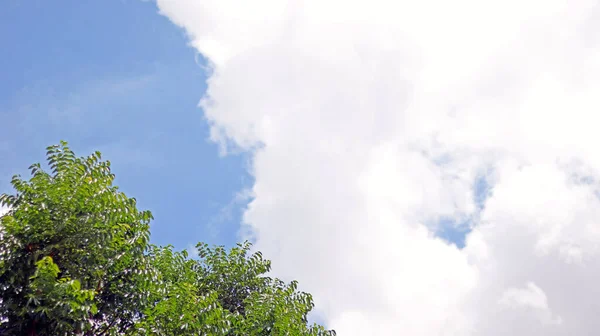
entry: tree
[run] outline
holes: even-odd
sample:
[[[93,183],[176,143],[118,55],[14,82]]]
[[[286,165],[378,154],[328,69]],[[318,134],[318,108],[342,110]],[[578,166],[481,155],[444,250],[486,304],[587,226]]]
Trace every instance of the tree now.
[[[223,247],[210,247],[202,242],[197,245],[199,259],[190,258],[185,251],[176,252],[172,246],[160,247],[149,244],[151,212],[137,210],[135,198],[126,197],[113,183],[115,177],[110,170],[110,162],[101,160],[101,154],[97,152],[87,157],[77,158],[65,142],[47,148],[48,173],[39,163],[29,167],[32,175],[29,181],[15,175],[11,182],[16,194],[0,194],[0,204],[11,208],[0,220],[0,335],[335,335],[319,325],[308,325],[307,316],[314,306],[310,294],[298,292],[296,282],[287,283],[265,276],[272,265],[258,252],[250,254],[250,244],[246,242],[228,251]]]

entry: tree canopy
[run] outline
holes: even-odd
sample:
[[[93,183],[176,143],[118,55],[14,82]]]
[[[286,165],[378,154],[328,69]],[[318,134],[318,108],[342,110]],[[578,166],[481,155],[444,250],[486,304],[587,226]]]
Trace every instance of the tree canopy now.
[[[157,246],[150,244],[149,224],[153,218],[151,212],[137,210],[135,198],[128,197],[113,185],[115,176],[111,173],[109,161],[102,161],[100,152],[96,152],[86,157],[77,157],[65,142],[47,148],[47,170],[39,164],[30,165],[31,177],[27,180],[15,175],[11,181],[15,194],[0,194],[0,204],[10,209],[0,220],[0,335],[287,335],[336,335],[318,324],[309,325],[307,316],[314,306],[311,295],[297,290],[297,282],[288,283],[266,276],[272,265],[258,252],[252,253],[248,241],[228,250],[221,246],[211,247],[204,243],[197,244],[198,258],[190,258],[186,251],[177,251],[171,246]]]

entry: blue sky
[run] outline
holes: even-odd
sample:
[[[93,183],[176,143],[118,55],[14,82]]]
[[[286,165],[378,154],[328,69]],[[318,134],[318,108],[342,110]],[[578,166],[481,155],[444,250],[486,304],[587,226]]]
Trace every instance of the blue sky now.
[[[81,157],[99,149],[112,163],[118,185],[130,196],[136,197],[140,208],[151,210],[155,217],[152,227],[152,241],[159,244],[172,244],[179,248],[185,248],[199,241],[229,245],[236,242],[242,204],[231,204],[237,192],[251,185],[251,179],[246,172],[248,158],[241,155],[219,157],[218,146],[208,140],[208,126],[197,103],[205,89],[205,73],[202,67],[202,59],[188,44],[184,32],[158,13],[154,3],[134,0],[78,1],[8,0],[0,13],[0,43],[3,47],[0,60],[0,192],[10,192],[9,180],[14,173],[25,173],[30,163],[44,161],[45,147],[64,139]]]

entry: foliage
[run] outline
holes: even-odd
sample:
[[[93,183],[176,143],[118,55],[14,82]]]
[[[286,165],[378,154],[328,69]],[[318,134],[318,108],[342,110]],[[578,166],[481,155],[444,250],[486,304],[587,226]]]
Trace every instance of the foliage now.
[[[59,145],[48,147],[47,158],[50,173],[37,164],[30,166],[32,177],[27,181],[16,175],[12,180],[15,195],[0,194],[0,204],[11,208],[0,220],[0,334],[5,335],[335,335],[321,326],[308,324],[307,315],[314,306],[310,294],[297,292],[297,282],[287,283],[265,276],[271,265],[259,252],[250,254],[250,243],[239,244],[228,252],[222,247],[211,248],[203,242],[197,245],[199,259],[190,258],[185,251],[175,252],[172,246],[160,247],[149,244],[151,212],[137,210],[136,200],[121,193],[113,183],[115,177],[110,170],[110,162],[102,161],[99,151],[85,158],[77,158],[64,141]]]

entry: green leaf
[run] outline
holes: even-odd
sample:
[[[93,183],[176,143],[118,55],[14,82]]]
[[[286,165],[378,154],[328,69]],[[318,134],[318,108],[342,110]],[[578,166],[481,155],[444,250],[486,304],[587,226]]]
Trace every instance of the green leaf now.
[[[47,174],[38,163],[29,166],[32,176],[27,182],[16,174],[11,181],[16,193],[0,195],[0,204],[11,207],[10,212],[1,218],[3,232],[0,241],[0,311],[0,334],[11,336],[27,334],[46,335],[285,335],[332,335],[321,326],[307,326],[307,315],[314,306],[311,295],[296,291],[300,285],[294,281],[288,284],[266,276],[272,265],[260,252],[252,252],[250,242],[244,242],[229,250],[222,246],[210,247],[204,243],[197,243],[198,259],[191,258],[186,251],[175,251],[171,245],[162,247],[151,245],[149,225],[153,217],[150,211],[138,210],[136,200],[119,191],[113,184],[115,176],[110,171],[110,161],[101,161],[101,154],[96,152],[87,157],[76,157],[66,142],[62,141],[57,145],[47,147],[47,162],[53,174]]]

